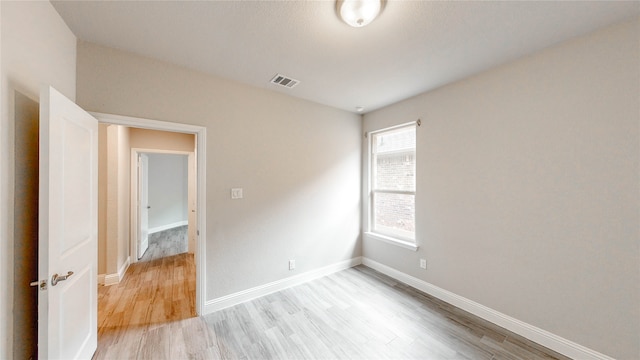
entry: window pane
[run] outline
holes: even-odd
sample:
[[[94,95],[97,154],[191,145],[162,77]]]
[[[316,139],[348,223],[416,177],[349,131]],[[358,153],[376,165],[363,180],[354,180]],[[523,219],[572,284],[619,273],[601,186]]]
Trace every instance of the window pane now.
[[[415,191],[415,153],[411,151],[409,152],[397,152],[377,155],[375,161],[375,177],[373,183],[373,188],[377,190],[390,190]]]
[[[373,196],[374,200],[374,209],[373,230],[385,234],[393,236],[397,236],[410,239],[414,239],[415,227],[415,208],[414,203],[415,199],[415,195],[393,194],[376,192]]]
[[[416,142],[416,130],[415,125],[394,130],[388,131],[374,135],[373,142],[373,152],[377,154],[407,150],[415,150]]]

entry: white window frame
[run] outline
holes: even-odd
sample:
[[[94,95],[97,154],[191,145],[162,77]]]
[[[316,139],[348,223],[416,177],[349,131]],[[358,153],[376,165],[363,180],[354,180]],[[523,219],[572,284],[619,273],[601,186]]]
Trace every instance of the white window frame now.
[[[374,198],[376,193],[414,195],[414,207],[415,201],[416,190],[411,191],[393,190],[377,190],[373,188],[375,167],[374,164],[375,158],[373,152],[373,141],[374,135],[407,127],[416,127],[416,137],[417,135],[417,127],[419,126],[417,122],[410,122],[369,132],[366,134],[367,138],[367,157],[366,168],[367,182],[365,207],[364,226],[364,237],[368,239],[372,239],[381,241],[402,247],[414,251],[418,251],[417,239],[417,235],[414,230],[413,237],[408,236],[404,236],[398,232],[391,231],[384,233],[374,231]],[[417,160],[417,149],[414,149],[414,155]]]

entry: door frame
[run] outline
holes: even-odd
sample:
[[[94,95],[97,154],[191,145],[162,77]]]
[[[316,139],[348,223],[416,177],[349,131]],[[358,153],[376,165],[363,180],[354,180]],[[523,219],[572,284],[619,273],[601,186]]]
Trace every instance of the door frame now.
[[[192,158],[196,156],[194,152],[170,150],[139,148],[131,148],[131,154],[130,205],[130,211],[131,225],[130,230],[131,234],[130,239],[130,254],[136,256],[131,256],[130,262],[133,263],[140,261],[137,257],[138,247],[138,237],[140,233],[140,207],[138,206],[139,184],[138,163],[138,156],[141,154],[157,154],[180,155],[186,155],[190,166]],[[187,175],[188,187],[191,188],[191,182],[195,181],[197,187],[197,170],[195,179],[191,176]],[[196,216],[195,224],[188,223],[189,228],[188,233],[190,235],[194,225],[196,230],[198,227],[198,221]],[[188,252],[192,252],[195,254],[198,250],[190,244],[190,238],[188,238]],[[188,216],[191,211],[190,201],[192,194],[188,194]],[[197,200],[197,190],[196,193]],[[197,238],[197,229],[196,236]]]
[[[196,270],[196,312],[199,316],[204,314],[206,279],[205,263],[206,245],[206,128],[201,126],[170,122],[126,116],[92,112],[88,112],[102,123],[154,130],[193,134],[196,139],[196,225],[197,229],[196,234],[197,239],[194,254]]]

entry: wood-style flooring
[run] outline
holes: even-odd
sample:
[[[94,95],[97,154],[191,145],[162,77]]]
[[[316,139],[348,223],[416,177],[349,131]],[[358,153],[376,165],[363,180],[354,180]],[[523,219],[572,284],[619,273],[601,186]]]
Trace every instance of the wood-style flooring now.
[[[123,283],[100,289],[98,349],[94,359],[437,359],[567,359],[552,351],[363,266],[353,268],[201,317],[195,317],[194,305],[193,255],[183,254],[167,258],[132,265]]]
[[[195,319],[195,267],[193,254],[187,254],[187,226],[182,226],[149,235],[149,247],[140,260],[130,266],[121,283],[110,286],[98,286],[98,348],[93,359],[111,359],[156,358],[153,354],[156,346],[153,341],[155,334],[185,319]]]

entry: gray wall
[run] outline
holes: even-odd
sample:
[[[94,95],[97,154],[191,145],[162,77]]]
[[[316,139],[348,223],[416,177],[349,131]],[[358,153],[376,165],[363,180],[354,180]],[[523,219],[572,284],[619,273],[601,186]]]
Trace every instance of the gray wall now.
[[[637,359],[640,355],[639,187],[640,25],[634,21],[570,41],[470,78],[365,115],[364,128],[368,131],[422,118],[417,137],[417,190],[416,207],[418,252],[413,252],[371,239],[364,239],[363,252],[364,256],[587,347],[620,359]],[[419,269],[419,257],[428,259],[428,271]]]
[[[361,255],[360,232],[360,206],[361,117],[354,114],[218,78],[128,53],[81,42],[78,47],[77,101],[86,110],[199,125],[207,128],[207,188],[206,299],[212,299],[316,269]],[[244,200],[230,200],[230,188],[244,188]],[[288,271],[288,259],[297,259],[296,271]]]
[[[173,224],[182,222],[186,223],[188,219],[187,207],[188,205],[188,155],[159,154],[148,154],[149,159],[148,178],[148,186],[149,206],[150,204],[148,225],[150,230],[167,226]]]

